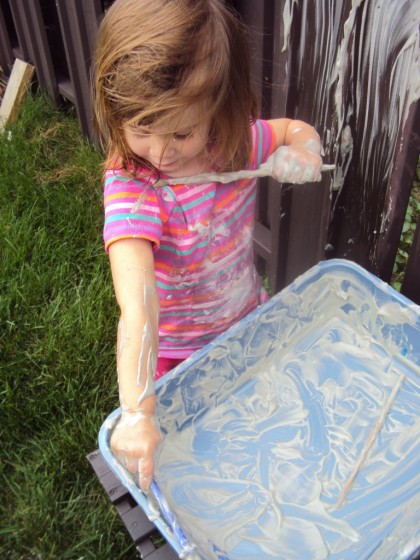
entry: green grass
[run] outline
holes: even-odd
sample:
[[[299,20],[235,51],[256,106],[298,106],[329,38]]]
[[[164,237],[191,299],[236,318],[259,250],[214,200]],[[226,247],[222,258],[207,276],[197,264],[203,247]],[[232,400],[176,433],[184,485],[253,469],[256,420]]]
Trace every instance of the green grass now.
[[[82,140],[75,115],[55,111],[47,96],[37,95],[27,97],[18,122],[0,137],[0,316],[0,428],[1,460],[0,559],[79,559],[134,559],[138,556],[115,510],[111,505],[84,456],[96,448],[98,431],[106,415],[118,405],[114,355],[114,344],[117,314],[108,264],[102,242],[101,158],[94,148]]]
[[[406,265],[418,223],[420,224],[420,158],[417,164],[416,172],[406,213],[402,232],[393,269],[391,284],[395,289],[399,291],[404,277]]]

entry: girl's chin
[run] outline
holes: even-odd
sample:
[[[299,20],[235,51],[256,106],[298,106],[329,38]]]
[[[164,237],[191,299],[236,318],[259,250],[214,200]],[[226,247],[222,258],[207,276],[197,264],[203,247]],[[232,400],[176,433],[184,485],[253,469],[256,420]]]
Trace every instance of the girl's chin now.
[[[152,165],[156,168],[163,171],[165,169],[169,169],[174,167],[174,163],[160,163],[162,162],[156,163],[149,160]]]

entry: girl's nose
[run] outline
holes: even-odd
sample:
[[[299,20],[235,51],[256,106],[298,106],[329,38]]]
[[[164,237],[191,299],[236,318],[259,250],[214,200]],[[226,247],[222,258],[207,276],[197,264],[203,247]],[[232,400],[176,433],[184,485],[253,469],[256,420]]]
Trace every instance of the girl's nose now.
[[[165,151],[168,145],[168,139],[166,135],[162,135],[154,134],[156,135],[151,135],[150,139],[149,152],[150,155],[153,159],[158,160],[162,158]]]

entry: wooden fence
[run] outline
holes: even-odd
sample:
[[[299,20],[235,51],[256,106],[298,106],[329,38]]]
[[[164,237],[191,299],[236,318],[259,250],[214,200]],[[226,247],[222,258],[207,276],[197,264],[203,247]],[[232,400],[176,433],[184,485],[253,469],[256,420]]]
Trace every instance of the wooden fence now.
[[[420,2],[407,0],[228,0],[249,26],[252,51],[252,73],[264,117],[283,116],[303,119],[313,124],[321,134],[325,151],[325,162],[336,164],[336,172],[323,175],[322,183],[298,186],[281,185],[271,180],[261,180],[255,232],[256,259],[260,271],[267,274],[273,290],[277,291],[320,260],[337,257],[353,260],[386,281],[390,281],[420,150],[420,110],[419,95],[420,55],[419,38]],[[113,0],[0,0],[0,64],[7,74],[17,57],[35,65],[39,85],[48,91],[58,105],[65,100],[75,105],[83,134],[92,138],[89,86],[89,69],[96,31],[104,10]],[[418,224],[406,269],[402,292],[415,302],[420,303],[420,225]]]

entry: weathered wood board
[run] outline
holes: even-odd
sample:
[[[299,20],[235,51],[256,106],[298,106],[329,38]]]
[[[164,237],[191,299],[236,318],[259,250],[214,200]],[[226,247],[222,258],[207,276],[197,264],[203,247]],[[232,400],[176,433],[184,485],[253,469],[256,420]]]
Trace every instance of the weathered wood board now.
[[[35,68],[34,66],[19,59],[16,59],[8,82],[0,108],[0,132],[2,132],[7,124],[15,122],[24,95],[27,91],[31,83]]]

